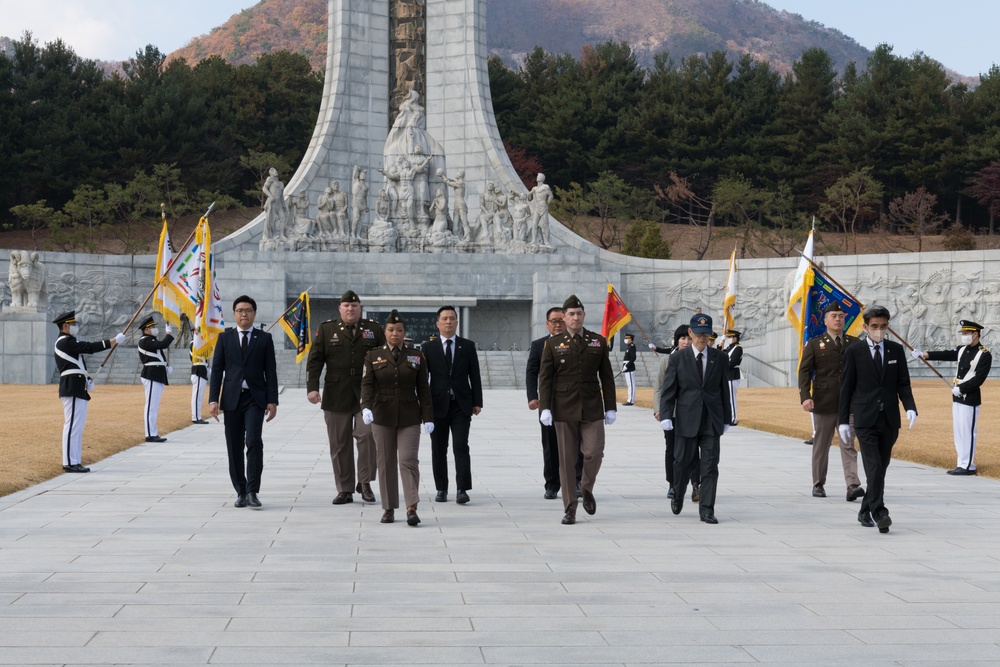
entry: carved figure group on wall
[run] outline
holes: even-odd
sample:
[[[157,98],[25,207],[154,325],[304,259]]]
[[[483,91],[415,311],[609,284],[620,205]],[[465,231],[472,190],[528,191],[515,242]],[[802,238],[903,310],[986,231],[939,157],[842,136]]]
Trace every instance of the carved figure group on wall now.
[[[9,258],[8,285],[11,295],[10,310],[20,312],[36,312],[47,303],[47,271],[39,253],[25,250],[11,250]]]

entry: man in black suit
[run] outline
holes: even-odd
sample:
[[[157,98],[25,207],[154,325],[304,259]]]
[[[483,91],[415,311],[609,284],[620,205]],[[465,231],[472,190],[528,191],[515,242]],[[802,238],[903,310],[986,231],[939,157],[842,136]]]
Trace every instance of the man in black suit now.
[[[474,342],[456,335],[458,324],[457,312],[453,306],[445,305],[438,309],[436,324],[440,335],[435,339],[424,343],[421,347],[427,360],[434,413],[434,428],[432,434],[432,468],[437,492],[435,501],[446,502],[449,484],[447,456],[449,429],[451,433],[456,472],[457,504],[469,503],[468,490],[472,487],[471,465],[468,439],[472,416],[480,414],[483,403],[483,395],[479,364]]]
[[[220,405],[225,414],[225,428],[231,481],[237,493],[236,507],[261,508],[259,494],[263,464],[262,428],[264,420],[271,421],[276,415],[278,400],[278,385],[273,339],[269,333],[253,328],[256,312],[256,302],[249,296],[241,295],[233,303],[236,327],[227,329],[218,338],[212,365],[209,399],[210,415],[218,421]],[[246,464],[244,467],[244,446],[246,450]]]
[[[671,510],[675,515],[681,512],[695,454],[700,454],[700,486],[699,513],[701,521],[711,524],[718,524],[714,511],[718,479],[718,466],[720,451],[720,438],[732,423],[728,376],[729,360],[725,353],[710,346],[709,339],[712,332],[712,318],[704,314],[695,314],[689,324],[690,347],[671,355],[660,393],[661,428],[666,431],[675,429],[674,492],[671,501]]]
[[[546,328],[549,334],[531,342],[527,364],[525,379],[529,410],[537,410],[539,405],[538,382],[541,356],[545,341],[551,337],[564,333],[565,323],[563,308],[553,307],[546,312]],[[556,499],[560,488],[558,441],[554,425],[541,425],[541,437],[543,454],[544,499]],[[576,493],[581,496],[580,483],[582,472],[583,456],[578,456],[577,461],[576,478],[577,484]]]
[[[855,432],[859,443],[868,485],[857,520],[865,527],[878,526],[880,533],[887,533],[892,522],[883,500],[886,471],[901,423],[898,404],[903,403],[911,430],[916,420],[917,414],[907,366],[907,355],[899,343],[885,340],[890,318],[889,310],[881,306],[872,306],[863,313],[866,339],[846,349],[840,392],[838,429],[842,440],[849,441],[850,435],[849,419],[853,410]]]

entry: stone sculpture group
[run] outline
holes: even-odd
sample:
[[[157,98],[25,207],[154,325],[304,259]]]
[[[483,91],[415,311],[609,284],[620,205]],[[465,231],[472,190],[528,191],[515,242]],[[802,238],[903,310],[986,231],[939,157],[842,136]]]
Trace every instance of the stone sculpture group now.
[[[357,165],[352,168],[350,198],[338,180],[332,180],[316,201],[316,219],[310,218],[309,192],[304,189],[287,197],[276,170],[272,168],[262,187],[265,200],[261,250],[386,252],[551,253],[547,210],[554,196],[542,173],[537,175],[537,185],[528,193],[508,192],[489,181],[479,199],[479,215],[470,221],[465,171],[457,171],[452,178],[447,175],[443,148],[424,128],[425,114],[417,93],[411,88],[385,141],[382,167],[375,169],[384,178],[384,187],[377,192],[374,219],[369,225],[367,170]]]
[[[10,310],[22,312],[37,312],[40,306],[44,305],[47,298],[47,274],[45,265],[38,252],[11,250],[9,258],[8,283],[11,295]]]

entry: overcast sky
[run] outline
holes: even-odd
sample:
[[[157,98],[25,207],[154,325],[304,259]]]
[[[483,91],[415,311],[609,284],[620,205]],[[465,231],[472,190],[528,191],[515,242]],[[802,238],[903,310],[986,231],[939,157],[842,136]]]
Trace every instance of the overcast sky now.
[[[226,21],[234,14],[257,3],[251,0],[27,0],[0,0],[0,34],[17,39],[28,29],[42,45],[61,36],[80,56],[105,60],[125,60],[150,43],[169,53]],[[842,32],[870,49],[883,42],[892,44],[897,55],[906,57],[919,50],[961,74],[972,76],[987,72],[992,64],[1000,61],[997,31],[1000,26],[1000,0],[764,0],[771,6],[793,12]],[[501,5],[505,0],[487,0]]]

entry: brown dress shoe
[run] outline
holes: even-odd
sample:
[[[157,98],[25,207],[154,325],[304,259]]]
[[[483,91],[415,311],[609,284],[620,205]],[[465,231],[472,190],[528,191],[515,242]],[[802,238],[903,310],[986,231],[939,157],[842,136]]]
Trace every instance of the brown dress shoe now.
[[[596,500],[591,492],[584,489],[583,492],[583,507],[587,514],[592,515],[596,513]]]
[[[411,526],[416,526],[421,522],[417,514],[415,506],[409,506],[407,509],[407,524]]]
[[[564,525],[571,525],[575,524],[575,510],[567,510],[564,516],[560,522]]]
[[[382,523],[394,523],[394,509],[386,509],[383,514],[380,521]]]
[[[865,492],[864,488],[859,485],[851,485],[847,488],[846,499],[849,503],[855,500],[864,496]]]
[[[336,505],[340,505],[354,502],[353,501],[353,495],[348,492],[339,492],[332,501],[332,504]]]
[[[691,498],[692,502],[700,502],[700,485],[692,485],[692,491]]]
[[[374,503],[376,499],[372,489],[370,483],[358,483],[358,491],[361,495],[362,500],[365,502]]]
[[[817,484],[813,486],[812,495],[813,497],[824,498],[826,497],[824,486],[821,484]]]

